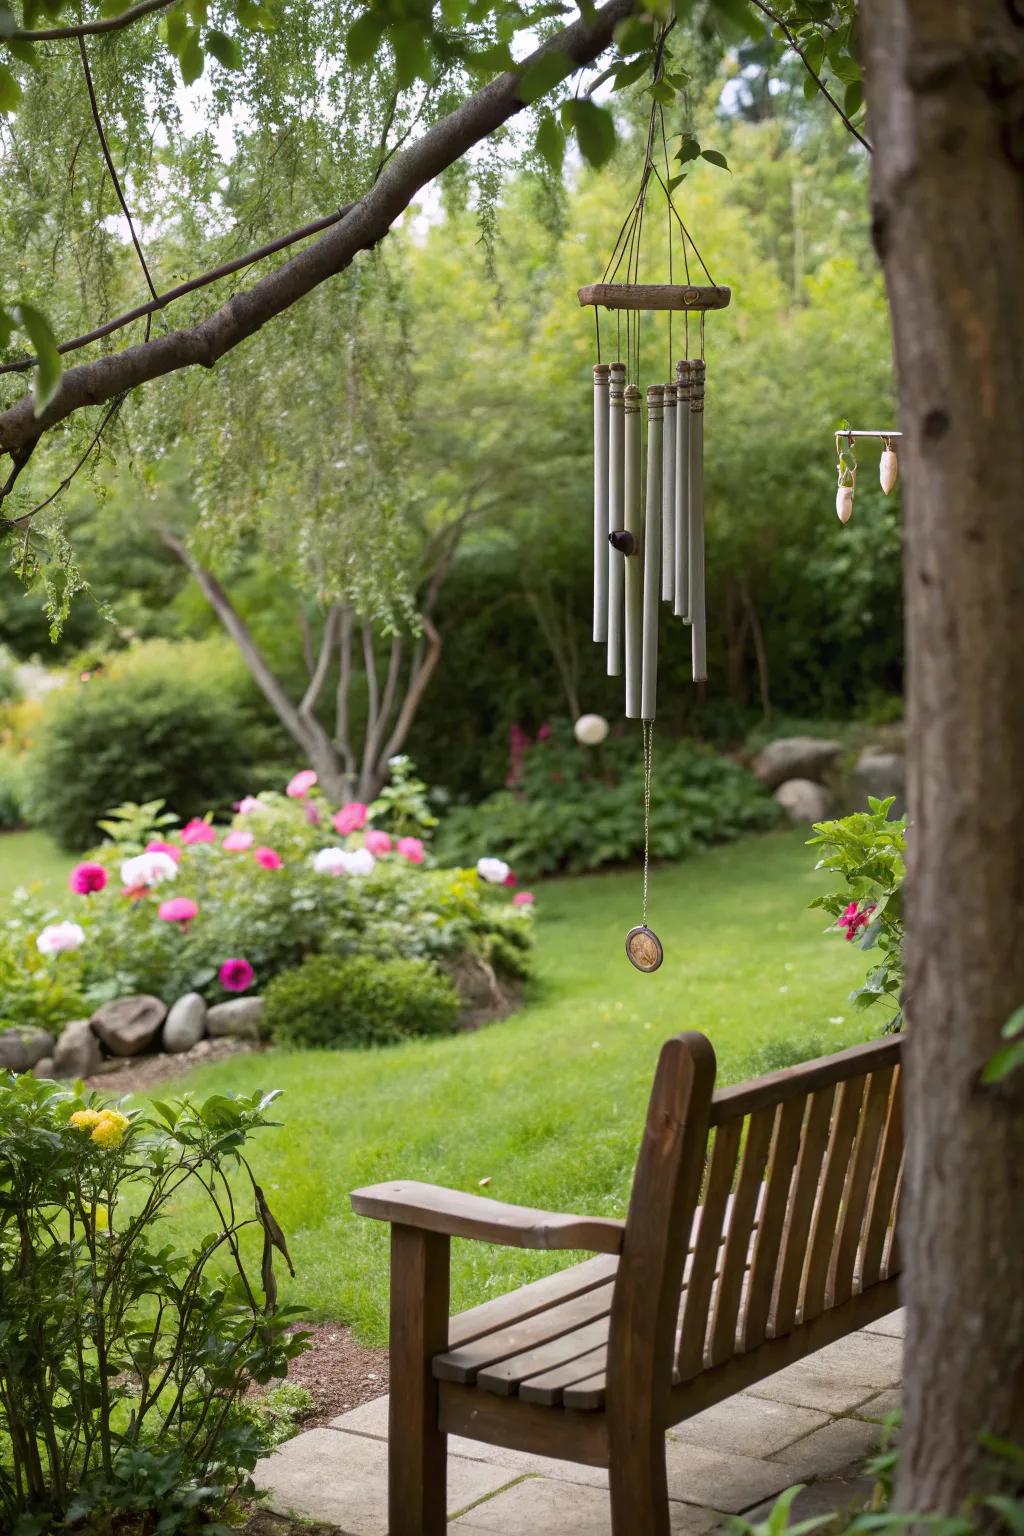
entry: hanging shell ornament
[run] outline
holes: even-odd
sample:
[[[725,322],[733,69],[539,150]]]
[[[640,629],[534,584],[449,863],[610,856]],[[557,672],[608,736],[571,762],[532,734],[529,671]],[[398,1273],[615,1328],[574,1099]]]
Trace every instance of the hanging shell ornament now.
[[[880,459],[879,476],[881,488],[884,494],[888,495],[897,483],[898,475],[898,464],[897,455],[887,441]]]
[[[849,522],[853,509],[855,471],[850,471],[850,478],[848,482],[844,482],[842,469],[836,495],[836,513],[841,523],[845,525]]]

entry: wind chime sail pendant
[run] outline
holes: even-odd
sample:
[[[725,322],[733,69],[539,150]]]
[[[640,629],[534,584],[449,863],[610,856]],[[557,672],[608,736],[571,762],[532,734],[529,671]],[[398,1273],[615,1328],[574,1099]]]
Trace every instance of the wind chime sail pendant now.
[[[624,676],[625,717],[642,721],[644,752],[644,868],[642,921],[625,936],[626,955],[637,969],[649,973],[660,968],[665,954],[660,940],[647,923],[649,827],[653,733],[656,710],[660,605],[665,602],[690,630],[692,679],[699,684],[707,678],[704,536],[703,437],[706,373],[704,357],[676,360],[673,379],[646,388],[646,457],[643,448],[644,394],[640,386],[640,313],[699,314],[703,355],[704,313],[730,304],[728,287],[605,282],[579,289],[580,304],[627,313],[626,346],[629,362],[595,363],[593,370],[594,446],[593,525],[594,582],[593,640],[606,647],[608,676]]]

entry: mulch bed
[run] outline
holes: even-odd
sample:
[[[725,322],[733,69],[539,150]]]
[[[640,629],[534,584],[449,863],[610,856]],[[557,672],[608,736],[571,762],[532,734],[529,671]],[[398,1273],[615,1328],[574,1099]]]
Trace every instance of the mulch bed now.
[[[389,1383],[389,1362],[387,1348],[367,1348],[356,1342],[348,1328],[337,1324],[298,1325],[298,1329],[312,1333],[309,1349],[290,1363],[287,1381],[303,1386],[313,1398],[313,1409],[302,1421],[302,1430],[324,1425],[334,1418],[387,1392]]]
[[[268,1046],[255,1042],[223,1037],[203,1039],[188,1051],[176,1054],[160,1053],[130,1058],[112,1058],[104,1065],[106,1069],[84,1080],[88,1087],[116,1097],[131,1093],[146,1093],[163,1083],[180,1077],[194,1068],[219,1062],[238,1054],[266,1050]]]

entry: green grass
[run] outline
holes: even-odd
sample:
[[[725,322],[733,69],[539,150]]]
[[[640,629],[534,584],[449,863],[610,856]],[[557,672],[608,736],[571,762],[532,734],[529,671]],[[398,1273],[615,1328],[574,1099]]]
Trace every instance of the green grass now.
[[[351,1216],[347,1192],[359,1185],[406,1176],[474,1191],[485,1178],[488,1196],[527,1205],[621,1216],[659,1044],[678,1030],[699,1029],[712,1038],[723,1079],[734,1080],[869,1037],[870,1023],[850,1010],[847,993],[865,974],[862,952],[824,935],[822,913],[805,910],[820,884],[801,834],[781,832],[720,848],[676,867],[652,870],[651,922],[665,943],[666,963],[653,977],[634,973],[623,954],[623,934],[639,918],[640,874],[612,874],[551,883],[537,892],[538,979],[525,1008],[510,1020],[475,1033],[370,1052],[280,1052],[237,1058],[194,1074],[187,1086],[202,1092],[280,1087],[282,1128],[265,1133],[252,1147],[259,1179],[287,1235],[298,1274],[281,1297],[308,1305],[317,1318],[349,1321],[366,1341],[386,1339],[387,1232],[383,1225]],[[453,1305],[464,1308],[566,1262],[563,1257],[458,1242],[453,1265]],[[180,1218],[190,1237],[201,1235],[187,1208]]]
[[[73,860],[44,833],[39,831],[0,832],[0,899],[10,894],[18,887],[37,885],[48,895],[57,898],[67,891],[67,879]]]

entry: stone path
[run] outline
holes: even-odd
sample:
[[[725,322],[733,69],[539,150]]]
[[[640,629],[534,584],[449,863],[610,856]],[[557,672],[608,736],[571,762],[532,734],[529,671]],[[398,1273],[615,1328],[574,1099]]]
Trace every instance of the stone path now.
[[[860,1466],[880,1442],[882,1420],[899,1405],[903,1313],[895,1313],[674,1428],[668,1437],[667,1460],[673,1532],[696,1536],[715,1529],[729,1513],[759,1519],[781,1490],[797,1482],[811,1485],[798,1498],[799,1517],[864,1501],[871,1487]],[[497,1448],[453,1436],[449,1442],[449,1516],[452,1532],[495,1536],[610,1536],[606,1473],[601,1470]],[[271,1489],[270,1509],[328,1523],[346,1536],[386,1536],[387,1399],[386,1395],[288,1442],[257,1468],[257,1485]]]

